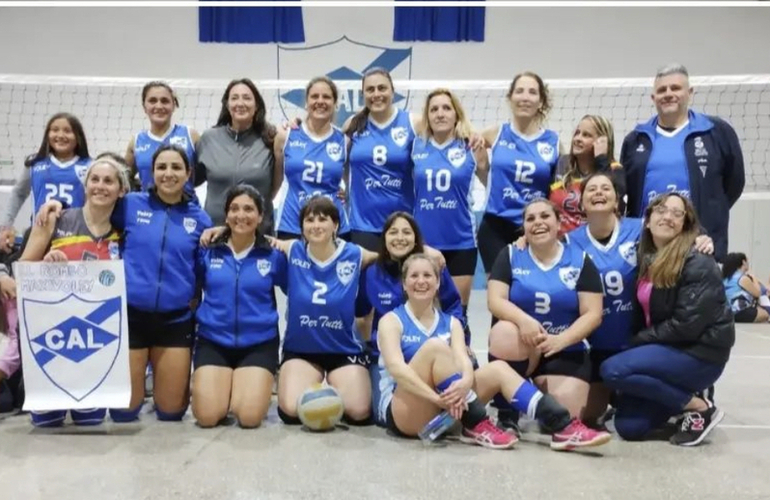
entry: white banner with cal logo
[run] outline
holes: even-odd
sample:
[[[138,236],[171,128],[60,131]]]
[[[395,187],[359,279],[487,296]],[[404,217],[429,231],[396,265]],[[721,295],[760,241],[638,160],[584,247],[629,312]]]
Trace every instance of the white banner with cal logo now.
[[[123,261],[76,261],[64,263],[18,262],[14,266],[17,289],[19,330],[26,395],[24,410],[51,410],[101,408],[128,408],[131,397],[125,279]]]

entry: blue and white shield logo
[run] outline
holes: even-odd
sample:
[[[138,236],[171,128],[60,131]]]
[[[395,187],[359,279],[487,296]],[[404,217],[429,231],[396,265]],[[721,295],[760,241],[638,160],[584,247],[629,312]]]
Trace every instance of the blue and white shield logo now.
[[[629,265],[633,266],[637,266],[637,243],[633,241],[629,241],[619,245],[618,251],[621,256]]]
[[[467,156],[465,148],[455,147],[449,149],[447,153],[447,157],[449,161],[453,167],[458,168],[462,166],[465,162]]]
[[[580,272],[580,269],[572,266],[567,266],[559,269],[559,277],[562,282],[568,289],[573,290],[575,289]]]
[[[364,100],[360,84],[363,74],[372,68],[379,67],[386,69],[390,73],[393,80],[410,80],[412,48],[400,49],[383,47],[357,42],[344,36],[336,40],[309,47],[300,48],[278,45],[277,70],[277,80],[286,80],[305,81],[309,75],[325,75],[337,82],[348,80],[358,82],[350,88],[340,88],[335,120],[336,126],[342,126],[348,118],[364,107]],[[305,88],[280,88],[279,104],[286,120],[301,115],[305,105]],[[405,110],[408,105],[409,93],[396,91],[392,103]],[[328,61],[341,61],[340,65],[334,64],[330,65]]]
[[[30,350],[36,363],[52,383],[75,401],[81,401],[97,389],[108,376],[117,358],[121,343],[122,329],[122,301],[120,296],[101,301],[90,301],[71,294],[59,301],[49,302],[27,299],[22,300],[22,316],[26,328]]]
[[[257,269],[261,276],[266,276],[271,270],[271,262],[266,259],[258,259],[256,262]]]

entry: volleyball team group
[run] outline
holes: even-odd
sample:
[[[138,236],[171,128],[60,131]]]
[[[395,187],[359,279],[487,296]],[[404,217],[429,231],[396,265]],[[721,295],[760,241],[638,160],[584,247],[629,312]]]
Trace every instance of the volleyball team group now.
[[[364,108],[339,129],[333,125],[339,90],[328,77],[313,78],[305,89],[307,116],[277,128],[267,122],[265,103],[252,80],[232,80],[225,90],[217,125],[201,134],[172,120],[179,101],[166,82],[149,82],[140,95],[150,126],[131,139],[125,155],[108,152],[91,159],[82,124],[72,114],[60,113],[49,119],[39,151],[28,159],[6,208],[0,244],[12,253],[13,221],[31,191],[36,217],[15,257],[23,261],[123,259],[126,277],[132,395],[128,409],[71,410],[75,425],[136,421],[144,404],[146,367],[152,366],[154,412],[160,421],[181,421],[190,404],[198,427],[215,427],[231,416],[244,428],[259,427],[268,412],[276,376],[278,414],[285,425],[299,424],[297,399],[309,386],[324,380],[340,393],[348,425],[379,425],[395,436],[414,437],[443,410],[461,423],[460,441],[503,450],[518,442],[520,414],[536,420],[556,451],[604,445],[613,436],[604,425],[612,418],[617,435],[631,441],[668,431],[673,445],[700,445],[725,415],[708,395],[723,371],[735,339],[734,321],[717,262],[726,256],[729,210],[744,189],[744,167],[737,135],[725,120],[689,109],[691,89],[686,68],[671,64],[656,74],[650,95],[658,113],[626,136],[616,160],[613,126],[602,116],[585,115],[563,149],[555,132],[544,127],[551,102],[544,80],[532,71],[515,76],[507,93],[511,120],[477,132],[453,92],[439,88],[429,93],[419,115],[395,108],[393,80],[385,69],[370,69],[362,78]],[[493,318],[486,362],[479,365],[470,346],[468,304],[479,254],[487,275],[487,304]],[[487,188],[486,208],[478,227],[471,207],[474,177]],[[67,411],[31,412],[34,426],[63,426]],[[14,309],[15,285],[7,265],[0,276],[5,308]],[[287,294],[286,329],[281,343],[275,287]],[[10,377],[19,365],[17,351],[0,359],[0,377]],[[286,199],[274,214],[272,201],[286,182]],[[194,186],[208,182],[204,207],[196,199]],[[488,402],[498,415],[489,417]]]

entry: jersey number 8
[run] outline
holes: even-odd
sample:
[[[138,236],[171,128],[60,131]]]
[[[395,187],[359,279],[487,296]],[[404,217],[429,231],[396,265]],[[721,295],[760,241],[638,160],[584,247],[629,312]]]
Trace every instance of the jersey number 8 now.
[[[373,163],[378,166],[384,166],[387,162],[387,147],[383,145],[378,145],[373,148],[372,155],[373,159]]]

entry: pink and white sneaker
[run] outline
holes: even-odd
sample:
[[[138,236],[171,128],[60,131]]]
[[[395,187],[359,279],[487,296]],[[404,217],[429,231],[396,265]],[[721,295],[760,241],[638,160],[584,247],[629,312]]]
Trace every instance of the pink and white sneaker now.
[[[577,419],[573,419],[567,427],[553,434],[550,446],[552,450],[563,451],[569,451],[574,449],[598,446],[605,444],[611,440],[611,434],[605,431],[595,430],[585,426],[581,420]]]
[[[478,445],[486,448],[497,449],[508,449],[513,447],[518,441],[517,437],[499,428],[487,417],[471,429],[463,428],[461,433],[460,440],[465,443]]]

